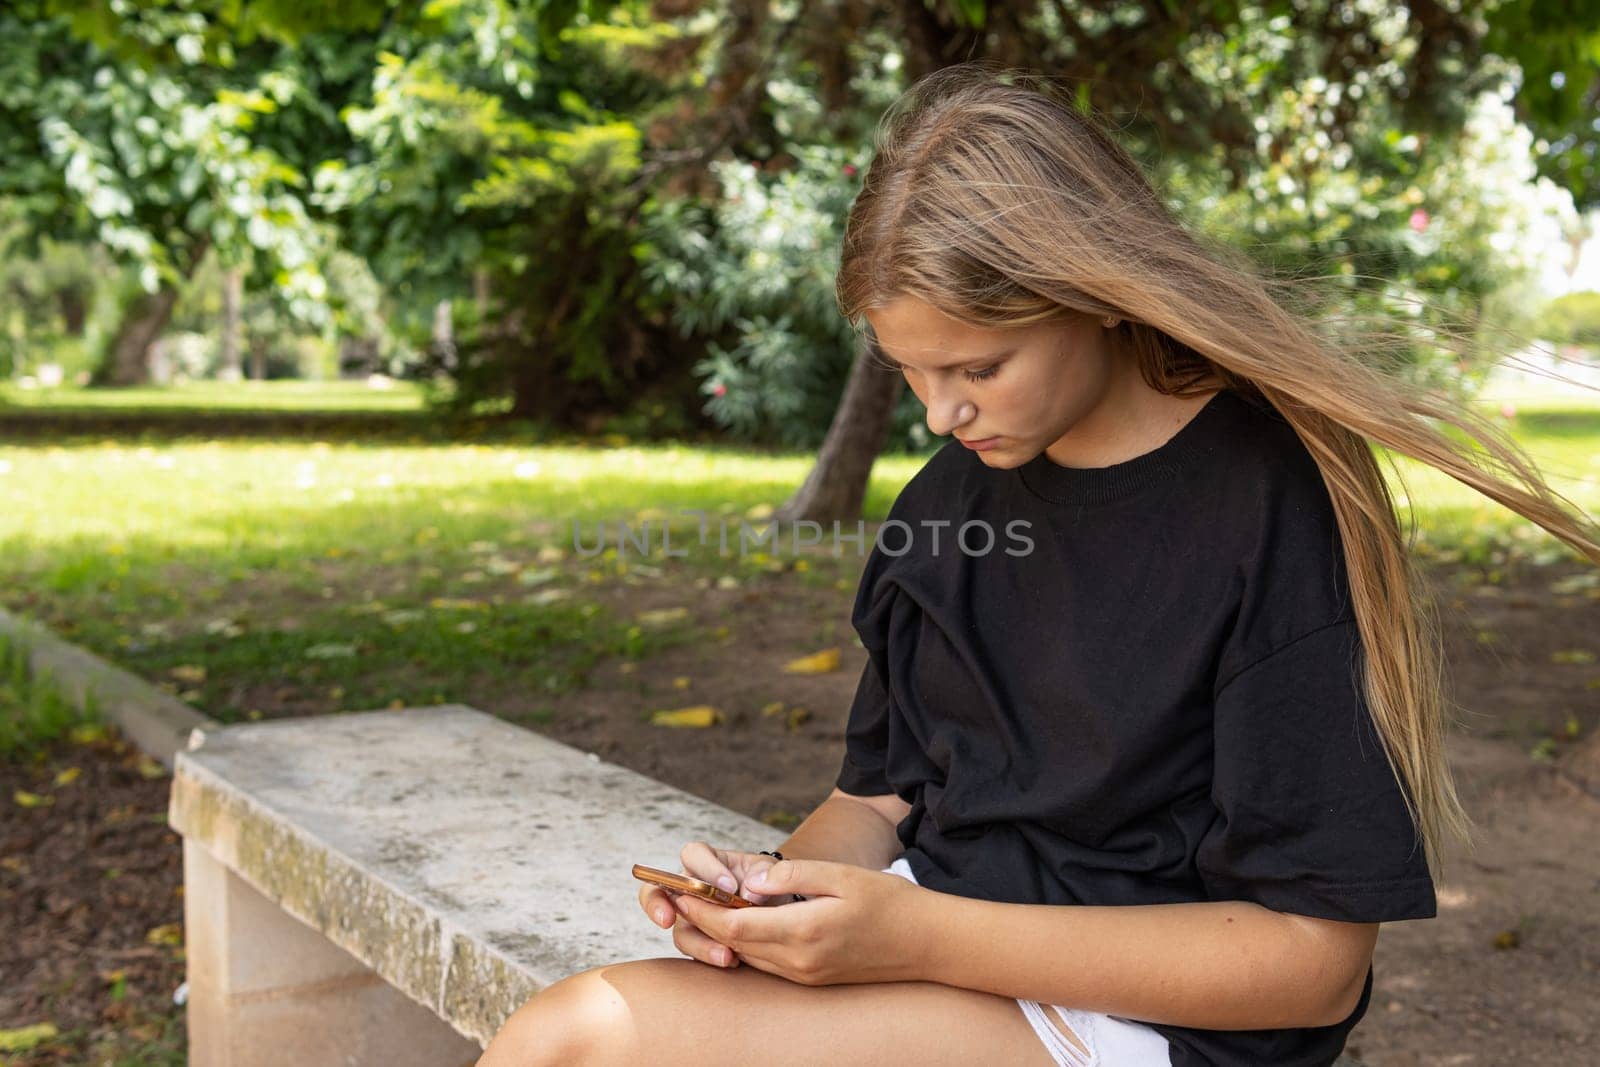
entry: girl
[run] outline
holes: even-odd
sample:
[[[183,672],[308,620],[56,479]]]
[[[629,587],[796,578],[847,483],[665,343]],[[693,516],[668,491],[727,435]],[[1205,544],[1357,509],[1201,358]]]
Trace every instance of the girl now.
[[[925,404],[931,431],[955,436],[904,488],[865,567],[852,618],[869,656],[852,706],[837,787],[773,856],[695,842],[682,849],[683,870],[767,906],[734,910],[646,887],[640,903],[689,959],[646,959],[584,972],[544,990],[510,1017],[480,1067],[550,1064],[1027,1064],[1124,1067],[1333,1063],[1368,1003],[1379,923],[1434,916],[1438,846],[1468,829],[1443,754],[1439,653],[1392,501],[1369,441],[1428,462],[1532,520],[1598,562],[1600,545],[1583,513],[1550,491],[1511,441],[1473,414],[1382,374],[1279,302],[1257,274],[1185,232],[1120,147],[1041,79],[968,64],[925,77],[891,110],[848,224],[837,282],[838,300]]]

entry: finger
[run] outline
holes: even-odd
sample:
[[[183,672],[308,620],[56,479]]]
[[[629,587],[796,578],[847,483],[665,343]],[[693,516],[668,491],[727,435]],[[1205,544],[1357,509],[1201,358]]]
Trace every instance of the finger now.
[[[671,927],[677,918],[677,912],[673,905],[669,894],[661,888],[649,885],[641,887],[639,895],[640,905],[653,922],[665,929]]]
[[[739,888],[738,881],[719,853],[705,842],[695,841],[685,845],[681,851],[680,858],[685,872],[730,893],[736,892]]]
[[[774,902],[774,898],[770,895],[757,892],[749,887],[756,873],[765,870],[774,861],[764,855],[754,858],[744,857],[736,869],[740,870],[741,886],[739,895],[754,904],[763,905]]]
[[[859,869],[841,863],[817,860],[791,860],[785,859],[755,874],[747,881],[750,889],[769,895],[798,894],[809,897],[814,895],[837,896]]]
[[[793,919],[778,913],[791,912],[790,908],[759,908],[737,909],[711,903],[688,894],[678,894],[673,904],[685,918],[712,940],[742,955],[747,946],[769,942],[782,942],[793,927]]]
[[[705,963],[720,967],[730,968],[738,965],[738,957],[729,947],[718,942],[707,935],[686,918],[679,916],[673,931],[673,940],[676,947],[685,955]]]

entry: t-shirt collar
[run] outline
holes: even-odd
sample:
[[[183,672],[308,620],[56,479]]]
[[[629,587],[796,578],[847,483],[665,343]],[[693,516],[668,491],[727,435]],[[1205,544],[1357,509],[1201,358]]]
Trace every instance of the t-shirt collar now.
[[[1043,452],[1017,469],[1023,484],[1036,495],[1051,502],[1081,504],[1100,504],[1130,496],[1147,486],[1166,479],[1184,469],[1197,457],[1208,451],[1222,439],[1227,423],[1228,405],[1241,401],[1231,390],[1221,389],[1170,439],[1153,450],[1123,462],[1100,468],[1077,468],[1058,465]]]

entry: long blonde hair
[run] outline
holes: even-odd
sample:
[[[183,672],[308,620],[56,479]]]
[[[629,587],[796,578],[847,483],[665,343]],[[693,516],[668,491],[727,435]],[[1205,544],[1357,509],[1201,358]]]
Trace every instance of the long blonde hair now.
[[[879,127],[877,149],[847,222],[836,289],[840,310],[859,327],[863,313],[908,294],[968,324],[991,328],[1021,327],[1077,314],[1121,317],[1113,337],[1137,358],[1144,380],[1163,393],[1186,397],[1224,386],[1266,400],[1290,423],[1317,463],[1336,512],[1362,644],[1363,687],[1374,721],[1434,870],[1447,833],[1470,845],[1470,829],[1443,751],[1446,712],[1437,622],[1370,441],[1431,465],[1525,517],[1598,563],[1600,536],[1580,509],[1550,489],[1517,443],[1465,406],[1379,368],[1379,359],[1412,340],[1396,328],[1372,330],[1294,310],[1295,283],[1271,279],[1236,252],[1194,236],[1169,212],[1134,161],[1091,116],[1080,111],[1042,74],[999,69],[983,61],[943,68],[919,80],[886,113]],[[1462,432],[1461,442],[1440,430],[1447,425]]]

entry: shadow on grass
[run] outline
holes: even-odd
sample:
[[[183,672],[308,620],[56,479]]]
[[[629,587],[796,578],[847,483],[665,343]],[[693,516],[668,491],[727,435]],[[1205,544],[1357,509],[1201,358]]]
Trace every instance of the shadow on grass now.
[[[79,438],[109,438],[151,442],[199,439],[256,439],[366,441],[542,440],[546,431],[528,421],[499,418],[449,418],[421,411],[272,411],[137,409],[34,409],[0,406],[0,441],[21,444]]]

